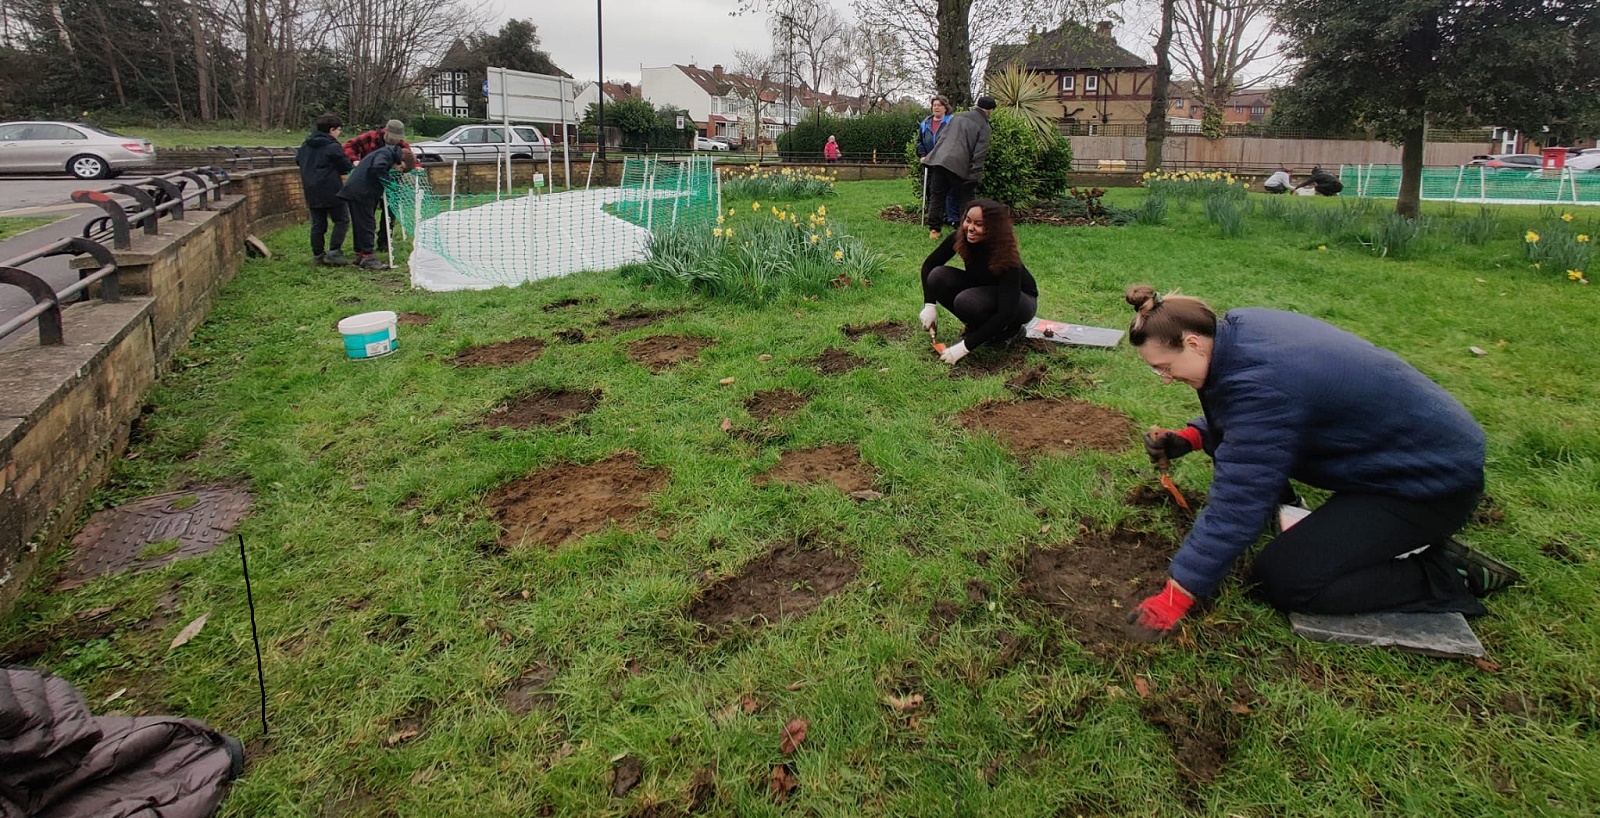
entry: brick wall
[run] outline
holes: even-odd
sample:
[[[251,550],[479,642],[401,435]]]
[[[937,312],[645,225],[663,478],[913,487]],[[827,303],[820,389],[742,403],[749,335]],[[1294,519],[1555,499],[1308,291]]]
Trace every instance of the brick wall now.
[[[36,334],[27,334],[0,350],[0,616],[8,610],[33,573],[43,553],[66,539],[87,499],[105,480],[111,464],[125,449],[131,422],[138,417],[145,395],[175,353],[180,351],[243,263],[244,237],[304,218],[297,171],[288,168],[235,175],[224,198],[207,211],[188,206],[184,222],[163,221],[156,236],[136,232],[132,249],[116,251],[124,297],[119,303],[92,302],[63,310],[64,345],[39,347]]]

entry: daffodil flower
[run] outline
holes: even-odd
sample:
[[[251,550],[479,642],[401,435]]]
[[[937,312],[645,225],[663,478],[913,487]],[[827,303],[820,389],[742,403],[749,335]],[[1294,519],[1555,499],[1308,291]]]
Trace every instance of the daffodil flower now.
[[[1525,233],[1525,243],[1537,243],[1540,239],[1540,235],[1536,232],[1530,230]]]
[[[1562,221],[1570,223],[1574,218],[1571,213],[1563,213],[1561,217]]]
[[[760,206],[758,201],[752,201],[752,211],[759,211]]]
[[[836,250],[833,255],[835,262],[842,262],[844,255],[842,250]]]
[[[1589,235],[1585,234],[1580,234],[1576,236],[1576,241],[1580,243],[1587,243],[1590,239]]]
[[[1583,278],[1583,272],[1578,270],[1573,269],[1567,271],[1567,276],[1569,280],[1576,281]]]

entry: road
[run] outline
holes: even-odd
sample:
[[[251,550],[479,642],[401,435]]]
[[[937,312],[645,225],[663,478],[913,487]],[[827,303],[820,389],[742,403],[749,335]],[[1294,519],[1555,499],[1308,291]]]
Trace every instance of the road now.
[[[97,189],[112,183],[108,180],[86,181],[59,176],[0,176],[0,217],[61,217],[58,222],[0,242],[0,264],[64,237],[81,234],[84,224],[101,211],[91,206],[74,204],[69,200],[73,190]],[[76,273],[70,269],[68,256],[57,256],[25,264],[22,268],[43,278],[58,290],[76,280]],[[32,300],[16,287],[0,285],[0,325],[9,320],[32,304]],[[22,330],[0,344],[27,336],[37,330]]]

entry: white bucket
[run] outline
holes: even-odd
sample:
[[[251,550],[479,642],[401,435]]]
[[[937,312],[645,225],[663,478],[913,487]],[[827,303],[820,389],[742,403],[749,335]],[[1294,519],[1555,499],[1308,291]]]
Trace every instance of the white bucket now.
[[[354,359],[367,359],[387,354],[397,349],[397,314],[392,311],[377,311],[352,316],[338,321],[337,329],[343,335],[347,357]]]

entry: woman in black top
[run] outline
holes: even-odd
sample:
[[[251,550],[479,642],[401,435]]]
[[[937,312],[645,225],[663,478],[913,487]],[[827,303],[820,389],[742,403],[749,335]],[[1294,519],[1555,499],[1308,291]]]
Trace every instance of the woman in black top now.
[[[925,304],[919,315],[923,327],[932,331],[937,317],[937,306],[942,305],[965,324],[961,341],[944,349],[939,360],[954,365],[970,351],[986,343],[1005,345],[1015,339],[1036,313],[1038,290],[1034,279],[1021,261],[1009,207],[996,201],[980,198],[970,203],[960,226],[929,255],[922,266],[921,277]],[[958,254],[966,264],[966,270],[945,264]]]

